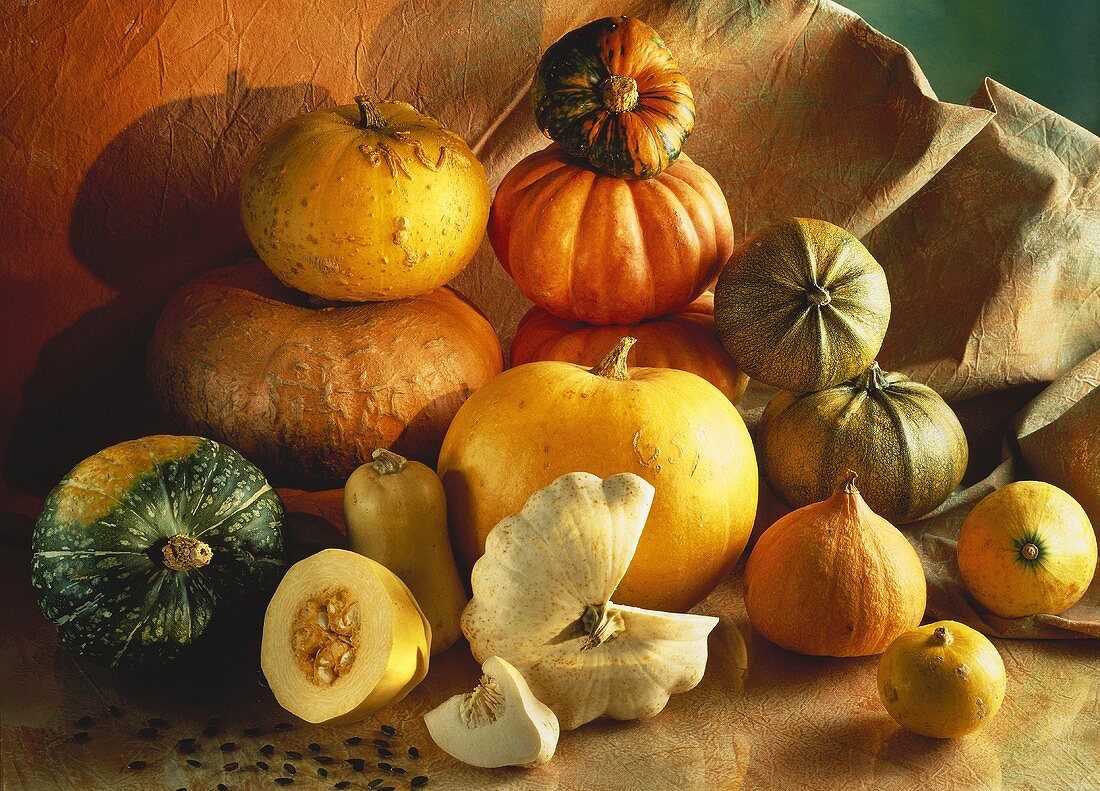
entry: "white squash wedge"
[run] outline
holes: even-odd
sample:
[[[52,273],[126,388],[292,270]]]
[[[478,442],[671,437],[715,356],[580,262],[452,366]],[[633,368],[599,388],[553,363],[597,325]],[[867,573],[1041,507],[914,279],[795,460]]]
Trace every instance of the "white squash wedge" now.
[[[341,723],[357,721],[404,698],[425,676],[428,668],[431,628],[412,594],[400,579],[382,565],[357,553],[341,549],[327,549],[294,564],[282,579],[265,612],[260,665],[273,694],[284,709],[310,723]]]
[[[424,715],[424,719],[431,738],[441,749],[462,762],[482,768],[495,768],[507,766],[533,766],[547,762],[553,757],[560,734],[559,723],[552,710],[536,698],[517,669],[499,657],[493,656],[483,663],[481,681],[472,691],[454,696]]]
[[[563,730],[573,729],[601,716],[627,720],[657,715],[666,705],[670,695],[692,689],[703,677],[707,656],[707,638],[719,619],[707,616],[665,613],[618,605],[610,601],[633,556],[653,500],[654,488],[639,476],[627,473],[603,480],[589,473],[567,473],[531,496],[519,514],[504,519],[488,534],[485,555],[475,564],[472,574],[473,596],[462,616],[462,628],[478,661],[497,655],[518,668],[534,694],[554,711]]]

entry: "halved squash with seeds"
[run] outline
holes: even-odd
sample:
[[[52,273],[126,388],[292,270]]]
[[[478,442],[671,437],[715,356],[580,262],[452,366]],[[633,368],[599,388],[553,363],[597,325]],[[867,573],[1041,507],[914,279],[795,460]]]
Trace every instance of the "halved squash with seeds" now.
[[[327,549],[292,565],[269,603],[265,617],[260,666],[281,707],[310,723],[337,723],[357,721],[404,698],[427,674],[432,629],[412,594],[400,579],[379,563],[345,549]]]

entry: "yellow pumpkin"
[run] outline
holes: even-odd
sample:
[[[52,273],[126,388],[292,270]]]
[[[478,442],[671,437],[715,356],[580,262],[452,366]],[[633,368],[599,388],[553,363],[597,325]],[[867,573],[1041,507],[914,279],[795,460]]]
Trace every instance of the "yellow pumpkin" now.
[[[894,640],[881,657],[878,670],[879,699],[897,723],[909,731],[934,738],[952,738],[965,735],[987,724],[998,712],[1006,691],[1006,671],[998,651],[986,637],[968,626],[952,621],[940,621],[907,631]]]
[[[249,238],[260,257],[287,286],[330,300],[367,301],[399,299],[427,293],[452,280],[470,262],[484,234],[491,199],[484,169],[466,143],[456,134],[404,102],[376,102],[361,96],[351,105],[319,110],[287,121],[272,132],[249,157],[241,182],[242,219]]]
[[[1048,483],[1037,481],[1020,481],[1008,485],[984,498],[965,519],[960,531],[957,549],[958,565],[966,586],[981,604],[995,614],[1008,618],[1024,617],[1041,613],[1059,614],[1068,609],[1082,597],[1092,581],[1097,566],[1097,541],[1092,525],[1082,506],[1066,492]]]
[[[762,534],[750,555],[745,574],[745,604],[752,626],[780,647],[805,654],[842,657],[880,654],[898,635],[920,623],[926,605],[927,589],[922,563],[903,533],[870,509],[855,486],[855,476],[852,472],[829,499],[798,509],[779,519]]]
[[[541,361],[518,366],[492,379],[460,409],[445,437],[438,466],[447,496],[449,525],[460,562],[468,570],[483,552],[487,534],[503,518],[520,511],[529,496],[567,472],[587,472],[604,477],[631,471],[651,483],[657,492],[636,553],[618,589],[618,602],[651,609],[684,611],[694,605],[723,579],[742,553],[752,527],[757,503],[757,466],[750,438],[738,411],[717,388],[694,374],[673,369],[627,368],[625,359],[634,340],[626,337],[593,369],[558,361]]]

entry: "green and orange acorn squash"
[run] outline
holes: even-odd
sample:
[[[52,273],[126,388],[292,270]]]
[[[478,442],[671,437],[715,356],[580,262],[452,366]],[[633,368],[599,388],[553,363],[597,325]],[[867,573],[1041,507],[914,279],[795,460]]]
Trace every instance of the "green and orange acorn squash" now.
[[[125,668],[168,661],[203,634],[219,608],[273,591],[284,571],[283,505],[261,472],[232,448],[201,437],[160,435],[124,442],[101,451],[76,465],[50,493],[33,533],[32,582],[45,617],[57,626],[63,643],[75,653],[94,662]]]
[[[582,157],[601,170],[619,178],[644,179],[657,175],[676,160],[695,123],[695,105],[691,89],[656,30],[639,20],[623,16],[599,19],[567,34],[546,50],[538,67],[533,86],[533,101],[537,123],[542,131],[574,156]]]

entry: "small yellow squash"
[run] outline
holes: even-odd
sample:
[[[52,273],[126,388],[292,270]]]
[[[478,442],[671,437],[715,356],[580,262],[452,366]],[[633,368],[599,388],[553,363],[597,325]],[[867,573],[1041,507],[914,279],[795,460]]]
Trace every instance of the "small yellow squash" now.
[[[986,637],[968,626],[952,621],[941,621],[907,631],[892,642],[879,660],[878,687],[882,703],[898,724],[909,731],[934,738],[952,738],[965,735],[985,725],[997,714],[1004,697],[1006,686],[1006,671],[998,651]]]
[[[1024,617],[1042,613],[1060,614],[1077,602],[1091,584],[1097,566],[1097,543],[1095,533],[1086,512],[1076,500],[1058,487],[1039,481],[1018,481],[1010,484],[984,498],[964,520],[958,540],[958,563],[965,585],[980,603],[995,614],[1008,618]]]
[[[344,512],[350,549],[380,563],[399,577],[410,589],[431,624],[432,634],[431,654],[441,653],[455,643],[461,635],[460,617],[468,599],[456,567],[447,531],[446,499],[440,479],[431,468],[384,449],[376,449],[373,454],[374,462],[360,466],[349,478],[344,489]]]

